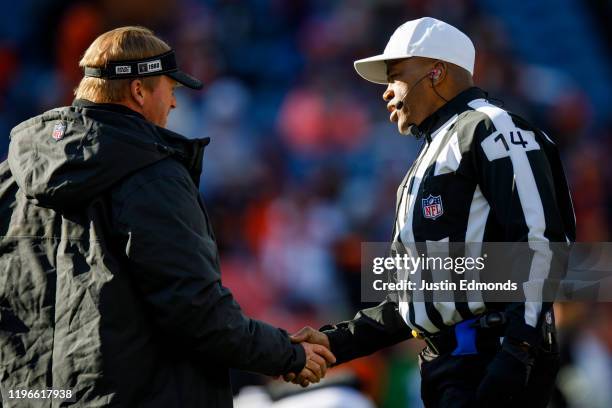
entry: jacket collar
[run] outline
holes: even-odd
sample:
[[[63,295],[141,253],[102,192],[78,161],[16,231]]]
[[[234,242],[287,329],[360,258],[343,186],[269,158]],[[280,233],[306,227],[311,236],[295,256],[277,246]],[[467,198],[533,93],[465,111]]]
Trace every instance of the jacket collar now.
[[[468,102],[469,102],[475,99],[486,98],[487,96],[486,92],[477,87],[470,87],[457,95],[424,120],[418,127],[421,132],[429,141],[432,135],[446,123],[456,114],[459,114],[469,109]]]
[[[204,149],[210,142],[210,138],[189,139],[179,134],[172,131],[155,125],[150,122],[141,114],[123,105],[111,103],[97,103],[84,99],[74,99],[72,106],[80,108],[99,110],[132,116],[140,120],[146,121],[151,127],[155,128],[157,135],[160,136],[164,143],[155,143],[160,152],[176,158],[184,164],[189,171],[196,186],[199,185],[199,181],[202,169],[202,164]]]
[[[72,104],[72,106],[83,108],[94,109],[98,109],[118,113],[122,114],[135,116],[141,119],[146,120],[143,115],[125,106],[120,104],[108,103],[97,103],[84,99],[75,99]]]

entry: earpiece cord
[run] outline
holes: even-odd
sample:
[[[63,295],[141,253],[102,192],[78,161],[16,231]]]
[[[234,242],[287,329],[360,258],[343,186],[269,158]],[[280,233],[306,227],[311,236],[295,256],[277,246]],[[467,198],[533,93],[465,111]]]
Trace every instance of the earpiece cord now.
[[[437,90],[434,84],[434,79],[432,76],[431,79],[432,87],[437,96],[443,100],[447,103],[449,102],[448,100],[441,95],[440,94]]]

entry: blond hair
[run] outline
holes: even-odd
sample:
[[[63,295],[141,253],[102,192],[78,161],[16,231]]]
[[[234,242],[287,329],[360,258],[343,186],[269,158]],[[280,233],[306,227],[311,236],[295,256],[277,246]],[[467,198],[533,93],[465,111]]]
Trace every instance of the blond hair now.
[[[134,60],[155,56],[171,50],[170,46],[162,40],[155,36],[153,32],[147,28],[136,26],[125,26],[104,33],[95,39],[85,52],[79,63],[79,67],[103,67],[109,61]],[[76,99],[85,99],[98,103],[114,103],[123,101],[131,95],[129,85],[133,79],[107,79],[91,77],[83,77],[74,92]],[[151,90],[158,84],[160,76],[141,77],[144,87]]]

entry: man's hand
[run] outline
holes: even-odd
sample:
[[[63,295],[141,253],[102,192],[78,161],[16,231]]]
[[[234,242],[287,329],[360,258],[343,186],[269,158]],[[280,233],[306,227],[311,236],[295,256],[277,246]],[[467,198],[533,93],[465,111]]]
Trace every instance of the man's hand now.
[[[325,347],[317,344],[312,344],[307,342],[303,342],[300,344],[304,347],[306,354],[306,362],[305,366],[296,378],[292,378],[294,383],[299,384],[305,387],[312,383],[318,383],[325,375],[328,367],[336,361],[336,360],[332,353]],[[294,376],[296,374],[288,374]]]
[[[336,359],[331,352],[328,338],[325,334],[310,327],[305,327],[289,337],[293,343],[301,343],[306,352],[306,364],[303,370],[299,374],[291,373],[284,376],[285,381],[294,383],[306,387],[311,383],[315,383],[325,376],[326,371],[328,367],[335,363]]]
[[[302,329],[296,333],[290,335],[290,338],[293,343],[300,343],[305,341],[310,343],[322,345],[328,349],[331,350],[330,344],[327,335],[319,331],[312,328],[312,327],[307,326]]]
[[[477,391],[477,399],[481,406],[486,407],[501,407],[512,406],[512,400],[518,397],[524,391],[528,381],[531,368],[533,361],[527,350],[518,345],[505,341],[503,347],[497,354],[489,365]]]

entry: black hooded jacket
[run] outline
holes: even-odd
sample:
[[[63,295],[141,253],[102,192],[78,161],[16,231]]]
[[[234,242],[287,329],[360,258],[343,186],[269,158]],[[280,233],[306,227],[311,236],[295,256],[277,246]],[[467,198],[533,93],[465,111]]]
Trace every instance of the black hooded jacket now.
[[[10,390],[64,389],[72,392],[71,404],[84,407],[227,407],[233,405],[228,370],[229,366],[274,376],[301,370],[305,363],[303,347],[291,343],[285,331],[246,317],[221,281],[218,252],[209,219],[198,190],[203,150],[209,139],[190,140],[146,121],[141,115],[119,105],[103,105],[77,99],[72,107],[55,109],[21,123],[12,130],[8,160],[0,164],[0,388],[3,400],[1,406],[59,406],[59,400],[10,400]]]

